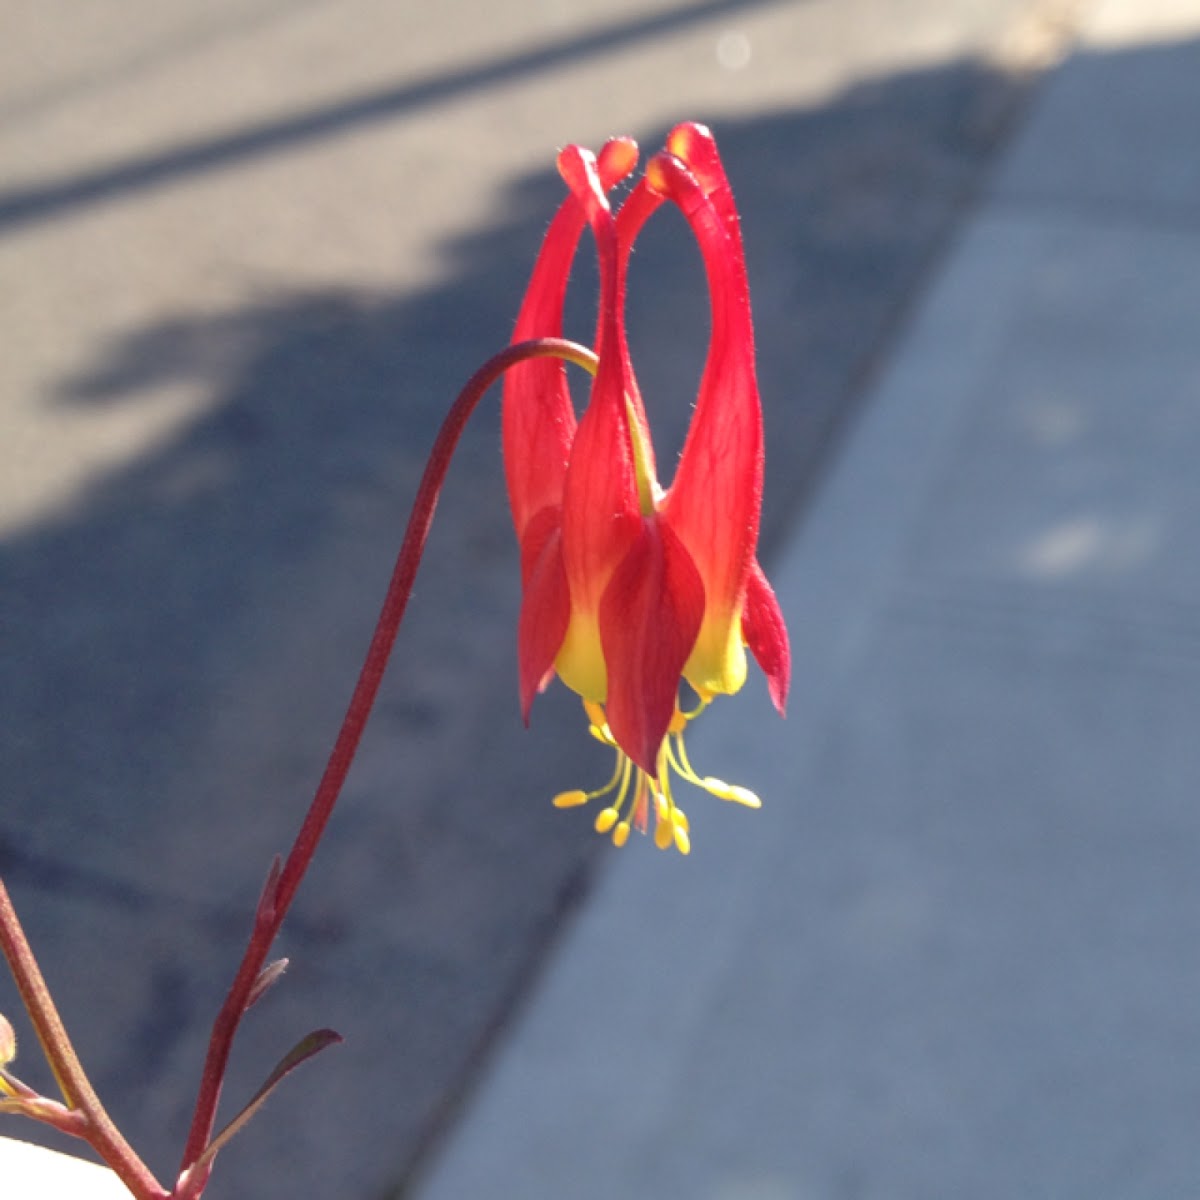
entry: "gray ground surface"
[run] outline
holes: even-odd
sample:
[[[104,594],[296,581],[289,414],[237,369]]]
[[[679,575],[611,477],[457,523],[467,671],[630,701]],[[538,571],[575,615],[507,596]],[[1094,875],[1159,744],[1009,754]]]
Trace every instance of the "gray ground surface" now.
[[[0,371],[0,594],[3,604],[0,865],[102,1095],[158,1172],[171,1175],[209,1022],[240,950],[250,908],[271,854],[285,847],[318,776],[374,617],[424,455],[447,403],[474,365],[506,339],[540,234],[561,192],[549,167],[555,146],[629,131],[651,150],[674,120],[695,116],[716,129],[744,216],[768,421],[767,544],[780,544],[871,371],[1016,122],[1036,63],[1058,41],[1057,6],[1031,2],[595,3],[434,6],[230,1],[203,6],[6,4],[0,65],[0,305],[7,345]],[[291,1084],[222,1162],[211,1196],[375,1196],[407,1176],[455,1103],[587,882],[599,845],[585,822],[551,811],[548,796],[607,769],[561,690],[540,700],[530,734],[517,718],[512,647],[517,588],[493,416],[483,416],[460,451],[384,696],[332,830],[282,942],[294,969],[239,1041],[229,1095],[247,1096],[283,1048],[316,1024],[340,1028],[348,1044]],[[699,266],[679,227],[664,219],[639,254],[630,311],[635,357],[666,462],[680,439],[704,346]],[[38,1079],[31,1041],[21,1066]],[[4,979],[0,1009],[16,1008]]]

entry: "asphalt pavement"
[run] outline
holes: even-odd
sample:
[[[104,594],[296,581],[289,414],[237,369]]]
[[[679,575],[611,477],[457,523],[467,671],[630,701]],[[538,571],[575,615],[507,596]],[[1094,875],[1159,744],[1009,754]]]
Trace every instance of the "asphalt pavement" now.
[[[765,549],[795,640],[796,688],[787,724],[777,724],[758,685],[711,711],[690,747],[705,769],[757,788],[761,814],[692,802],[694,853],[683,863],[639,841],[618,854],[549,796],[606,770],[561,688],[540,699],[528,733],[516,713],[513,634],[518,587],[492,416],[470,434],[455,465],[379,712],[282,946],[294,966],[238,1041],[228,1103],[249,1095],[280,1053],[310,1028],[332,1024],[348,1041],[289,1082],[219,1165],[211,1196],[801,1196],[1194,1195],[1196,923],[1192,644],[1199,558],[1187,542],[1195,503],[1197,169],[1191,146],[1200,17],[1194,4],[841,0],[675,3],[472,4],[254,3],[80,9],[65,2],[9,8],[0,59],[0,299],[9,348],[0,365],[0,617],[4,631],[0,865],[102,1096],[161,1177],[171,1176],[206,1038],[270,855],[286,846],[317,777],[365,644],[424,455],[447,403],[474,366],[506,339],[538,240],[562,190],[550,167],[556,145],[631,132],[650,150],[677,119],[705,119],[717,132],[744,218],[768,431]],[[667,220],[639,253],[629,308],[634,354],[665,462],[679,442],[700,365],[706,321],[694,252]],[[40,1080],[30,1037],[20,1071]]]

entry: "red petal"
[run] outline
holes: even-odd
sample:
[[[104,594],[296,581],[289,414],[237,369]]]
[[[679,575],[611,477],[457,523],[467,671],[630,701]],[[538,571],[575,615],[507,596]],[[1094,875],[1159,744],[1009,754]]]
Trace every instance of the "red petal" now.
[[[561,503],[563,480],[576,425],[563,362],[552,359],[535,359],[516,364],[504,376],[502,420],[504,458],[510,503],[517,535],[521,538],[532,515],[549,505]],[[563,303],[568,275],[583,224],[583,212],[571,197],[561,206],[546,235],[519,314],[513,337],[514,342],[542,336],[561,336]]]
[[[666,141],[666,149],[684,163],[697,180],[706,196],[719,214],[728,236],[736,243],[738,255],[742,254],[740,226],[731,188],[718,153],[715,139],[707,126],[687,121],[673,128]]]
[[[728,628],[743,604],[747,579],[757,543],[763,475],[763,438],[761,410],[755,373],[753,335],[747,278],[740,243],[729,236],[724,220],[695,177],[680,160],[666,153],[656,155],[647,168],[647,179],[679,206],[692,228],[704,257],[712,314],[712,334],[695,412],[674,480],[662,507],[663,514],[688,547],[704,580],[714,645],[722,644],[716,627]]]
[[[778,601],[757,560],[753,565],[748,581],[743,619],[743,634],[748,647],[767,678],[770,698],[782,717],[785,713],[790,682],[790,646],[786,628]]]
[[[695,641],[704,609],[704,585],[685,547],[670,529],[651,517],[642,520],[640,533],[611,578],[600,607],[600,631],[608,673],[607,720],[615,740],[637,765],[651,775],[657,775],[657,755],[674,713],[681,672]]]
[[[620,345],[616,232],[614,220],[597,174],[595,160],[579,147],[569,146],[559,155],[559,170],[586,212],[596,240],[600,267],[600,317],[603,329],[600,359],[589,403],[574,440],[564,487],[563,514],[563,557],[571,592],[571,607],[595,614],[610,576],[636,536],[639,508],[630,437],[625,369],[620,355],[611,351]]]
[[[518,537],[522,537],[528,521],[545,506],[561,503],[566,467],[577,424],[562,361],[544,358],[519,363],[508,370],[504,383],[502,418],[504,457],[511,508]],[[563,303],[570,269],[584,222],[584,210],[574,196],[567,197],[550,225],[537,260],[515,326],[513,342],[562,334]],[[632,170],[637,158],[637,145],[629,139],[613,139],[602,150],[598,166],[600,188],[609,189]]]
[[[527,725],[534,697],[552,675],[554,660],[564,639],[569,621],[570,597],[562,560],[559,510],[548,508],[538,513],[529,524],[521,544],[523,595],[518,628],[518,657],[519,691],[522,719]]]
[[[633,369],[628,347],[624,319],[628,264],[634,241],[648,218],[662,204],[664,197],[651,189],[644,178],[639,180],[622,205],[616,217],[616,227],[618,246],[617,292],[619,351],[625,372],[627,393],[634,417],[640,429],[642,444],[646,449],[648,474],[657,479],[657,472],[651,434],[643,402]],[[602,331],[598,330],[598,343]]]

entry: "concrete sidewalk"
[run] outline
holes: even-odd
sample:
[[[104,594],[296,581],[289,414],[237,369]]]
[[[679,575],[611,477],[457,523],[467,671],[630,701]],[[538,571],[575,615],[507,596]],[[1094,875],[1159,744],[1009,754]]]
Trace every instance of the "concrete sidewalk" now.
[[[701,769],[755,787],[767,801],[759,815],[692,799],[693,856],[685,862],[639,842],[619,853],[422,1189],[422,1200],[484,1196],[718,1200],[1109,1198],[1190,1199],[1200,1193],[1200,711],[1200,265],[1200,6],[1175,0],[1105,0],[1089,14],[1079,46],[1042,93],[1034,114],[913,318],[799,536],[772,572],[794,636],[796,691],[787,727],[772,725],[760,687],[713,707],[690,747]]]

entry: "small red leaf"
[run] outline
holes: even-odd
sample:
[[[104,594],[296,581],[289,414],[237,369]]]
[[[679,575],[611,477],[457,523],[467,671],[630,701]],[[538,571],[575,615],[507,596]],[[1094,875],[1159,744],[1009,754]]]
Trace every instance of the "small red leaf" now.
[[[251,988],[243,1011],[247,1011],[255,1004],[278,982],[285,972],[289,964],[289,960],[285,957],[269,963],[259,974]]]
[[[330,1029],[320,1029],[309,1034],[293,1047],[279,1062],[263,1084],[247,1104],[211,1142],[187,1172],[189,1176],[208,1171],[215,1157],[258,1111],[281,1080],[299,1066],[330,1046],[342,1042],[342,1036]]]

